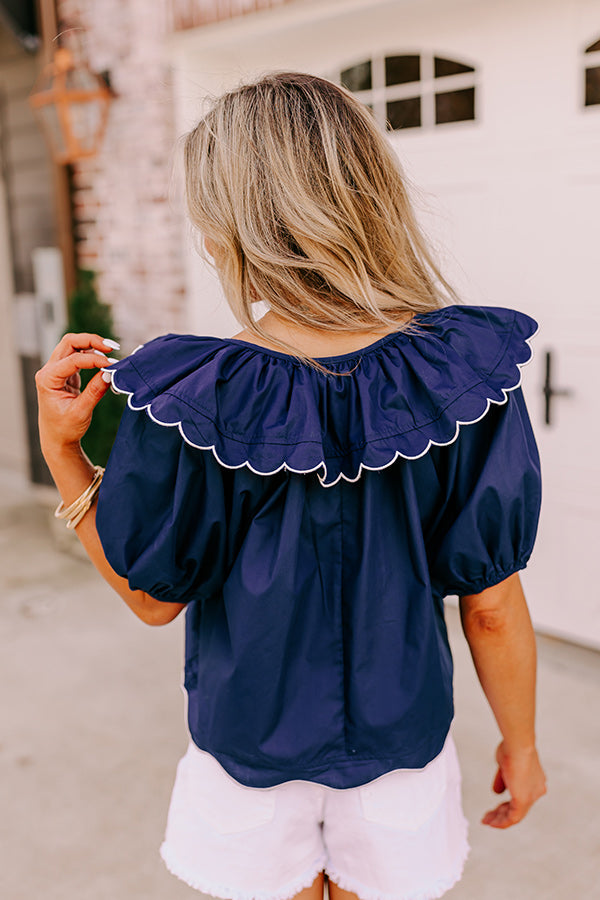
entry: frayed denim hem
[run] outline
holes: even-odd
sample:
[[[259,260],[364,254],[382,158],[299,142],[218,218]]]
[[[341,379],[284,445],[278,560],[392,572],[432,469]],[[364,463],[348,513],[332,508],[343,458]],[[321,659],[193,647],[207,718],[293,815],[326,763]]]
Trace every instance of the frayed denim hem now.
[[[280,890],[271,892],[265,891],[244,891],[228,887],[222,884],[213,884],[188,870],[185,866],[180,865],[176,858],[170,851],[167,845],[163,843],[160,848],[160,854],[169,872],[192,888],[206,894],[225,900],[290,900],[303,889],[310,887],[320,872],[324,870],[327,861],[325,855],[301,875],[282,886]]]
[[[325,865],[325,872],[330,879],[343,890],[354,893],[362,900],[437,900],[453,887],[462,877],[465,864],[471,848],[467,840],[465,840],[460,857],[455,868],[444,878],[439,878],[423,889],[412,893],[386,893],[373,890],[352,877],[345,876],[329,865]]]

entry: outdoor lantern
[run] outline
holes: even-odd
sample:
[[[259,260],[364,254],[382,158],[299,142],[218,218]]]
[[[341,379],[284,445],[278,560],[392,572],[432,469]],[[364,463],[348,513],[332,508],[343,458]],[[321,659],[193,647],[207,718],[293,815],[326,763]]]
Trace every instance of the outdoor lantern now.
[[[29,97],[29,103],[39,120],[55,161],[64,164],[95,155],[100,145],[106,125],[111,92],[106,83],[100,76],[96,75],[85,65],[75,63],[71,52],[65,48],[58,48],[55,53],[53,61],[43,69]]]

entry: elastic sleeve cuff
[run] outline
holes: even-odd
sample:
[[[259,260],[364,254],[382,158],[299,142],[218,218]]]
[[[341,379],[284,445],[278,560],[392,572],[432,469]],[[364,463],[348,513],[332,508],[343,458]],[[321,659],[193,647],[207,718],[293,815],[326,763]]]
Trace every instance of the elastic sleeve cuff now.
[[[131,590],[142,590],[154,599],[164,602],[187,604],[193,600],[198,599],[199,595],[195,588],[190,588],[182,590],[167,584],[162,583],[158,583],[148,588],[135,585],[131,582],[129,583]]]
[[[517,572],[526,568],[531,554],[530,550],[528,553],[522,556],[511,566],[503,570],[497,569],[490,572],[484,576],[471,583],[468,587],[463,586],[449,586],[445,596],[468,596],[478,594],[488,588],[498,584]]]

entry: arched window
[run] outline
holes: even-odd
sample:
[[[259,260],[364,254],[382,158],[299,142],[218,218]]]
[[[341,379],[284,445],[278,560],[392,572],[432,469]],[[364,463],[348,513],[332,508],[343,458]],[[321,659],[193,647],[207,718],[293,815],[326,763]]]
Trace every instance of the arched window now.
[[[585,88],[584,105],[588,106],[600,104],[600,38],[585,49]]]
[[[390,130],[435,126],[447,123],[475,120],[475,68],[465,63],[443,57],[426,54],[404,54],[402,55],[376,56],[353,65],[340,72],[339,81],[371,109],[379,122]]]

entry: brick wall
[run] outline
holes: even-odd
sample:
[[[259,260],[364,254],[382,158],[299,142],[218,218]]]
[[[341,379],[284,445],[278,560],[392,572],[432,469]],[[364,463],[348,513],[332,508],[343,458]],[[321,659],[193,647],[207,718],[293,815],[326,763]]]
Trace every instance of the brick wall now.
[[[112,306],[117,331],[127,350],[161,332],[187,329],[184,260],[187,235],[184,213],[169,190],[172,161],[177,147],[171,66],[164,62],[164,38],[174,30],[205,24],[281,5],[291,0],[97,0],[56,0],[61,43],[81,52],[94,72],[109,72],[111,86],[117,95],[111,104],[107,129],[99,155],[73,165],[73,190],[78,266],[96,271],[100,297]]]
[[[166,0],[73,0],[57,0],[59,32],[74,28],[92,71],[109,71],[111,85],[118,96],[113,101],[102,147],[98,156],[73,165],[73,195],[76,223],[78,265],[97,271],[100,297],[112,306],[118,332],[128,349],[158,333],[185,328],[184,217],[169,195],[170,166],[176,138],[171,70],[163,60],[163,44],[168,25]],[[73,34],[64,34],[61,40],[73,47]]]

